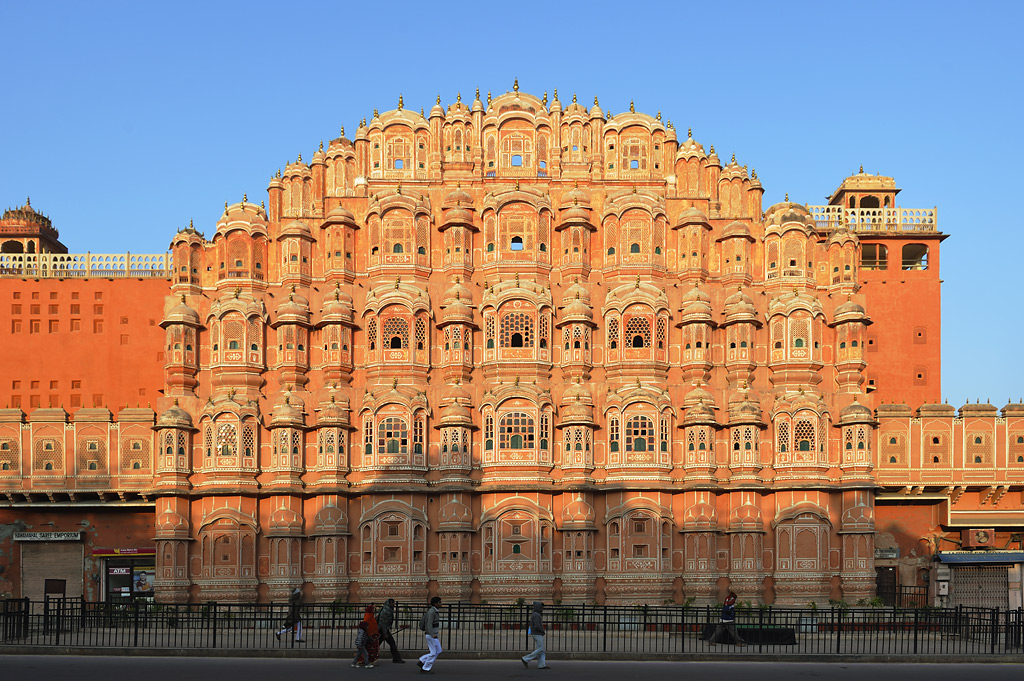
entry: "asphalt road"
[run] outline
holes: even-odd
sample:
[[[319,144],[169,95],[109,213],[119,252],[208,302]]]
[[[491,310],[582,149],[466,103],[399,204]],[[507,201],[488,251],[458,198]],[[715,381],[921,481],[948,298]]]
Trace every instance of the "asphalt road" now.
[[[1014,664],[889,664],[742,662],[671,662],[551,661],[551,670],[524,669],[518,661],[443,660],[443,655],[435,667],[434,679],[482,679],[488,681],[499,679],[565,679],[593,681],[622,681],[636,679],[646,681],[731,681],[795,681],[823,679],[842,681],[933,681],[979,679],[987,681],[1020,680],[1022,667]],[[23,681],[130,681],[135,678],[150,681],[270,681],[338,681],[342,679],[397,679],[432,678],[419,674],[413,657],[408,664],[396,665],[386,661],[373,669],[351,669],[348,660],[298,659],[32,656],[0,655],[2,678]]]

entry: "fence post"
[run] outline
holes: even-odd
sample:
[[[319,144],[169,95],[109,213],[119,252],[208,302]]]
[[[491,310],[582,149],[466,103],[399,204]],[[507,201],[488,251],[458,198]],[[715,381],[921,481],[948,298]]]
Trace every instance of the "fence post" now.
[[[838,655],[841,651],[841,644],[844,615],[843,609],[841,607],[833,610],[833,619],[835,622],[836,637],[835,652]],[[838,619],[836,622],[835,612],[838,612]]]
[[[451,650],[451,645],[453,624],[452,615],[452,608],[451,603],[447,603],[447,617],[448,623],[447,632],[448,636],[447,637],[446,650]]]
[[[602,651],[605,652],[607,651],[607,638],[608,628],[607,605],[603,605],[602,626]]]
[[[998,609],[992,609],[990,617],[991,635],[990,653],[995,655],[998,639]]]
[[[137,599],[132,601],[133,611],[133,647],[137,648],[139,644],[139,602]]]
[[[918,641],[919,619],[919,610],[915,608],[914,611],[914,624],[913,647],[913,653],[916,654],[918,653]]]
[[[217,607],[217,602],[211,602],[212,624],[212,640],[211,647],[216,649],[217,645],[217,623],[218,618]]]

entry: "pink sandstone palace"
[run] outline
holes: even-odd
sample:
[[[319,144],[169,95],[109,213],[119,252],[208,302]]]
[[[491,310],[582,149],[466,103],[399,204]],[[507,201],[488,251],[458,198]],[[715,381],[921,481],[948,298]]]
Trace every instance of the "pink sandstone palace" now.
[[[133,574],[149,573],[159,602],[282,600],[298,584],[313,601],[427,598],[505,603],[519,597],[594,603],[712,602],[730,588],[743,600],[781,604],[871,599],[908,587],[927,590],[927,602],[1020,606],[1024,483],[1024,405],[940,405],[940,241],[936,210],[898,208],[894,178],[859,172],[845,179],[822,206],[786,201],[764,208],[758,174],[656,116],[528,95],[514,91],[414,113],[399,104],[274,174],[265,197],[227,205],[218,222],[174,234],[168,255],[68,254],[49,220],[27,203],[0,221],[0,533],[0,594],[40,598],[45,578],[62,578],[66,594],[98,600],[131,596]]]

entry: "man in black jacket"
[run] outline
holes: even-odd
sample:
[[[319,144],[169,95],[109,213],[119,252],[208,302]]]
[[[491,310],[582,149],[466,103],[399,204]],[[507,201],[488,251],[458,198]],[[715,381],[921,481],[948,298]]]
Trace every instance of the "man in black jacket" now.
[[[394,623],[396,602],[394,598],[389,598],[383,606],[377,616],[377,620],[380,634],[380,641],[387,642],[390,648],[393,663],[404,663],[393,636],[392,630]]]
[[[534,601],[530,621],[529,634],[533,637],[535,644],[535,649],[529,654],[520,659],[524,667],[529,668],[529,660],[538,659],[538,669],[551,669],[546,664],[545,636],[546,631],[543,625],[542,616],[544,605],[542,601]]]

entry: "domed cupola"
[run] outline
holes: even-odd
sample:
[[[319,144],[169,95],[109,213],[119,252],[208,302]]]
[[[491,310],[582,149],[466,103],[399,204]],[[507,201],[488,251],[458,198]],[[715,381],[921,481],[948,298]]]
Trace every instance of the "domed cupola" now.
[[[308,325],[310,320],[310,311],[308,301],[306,298],[296,291],[296,287],[292,285],[290,294],[276,307],[275,326],[290,324]]]
[[[723,309],[724,319],[724,324],[730,324],[740,322],[748,322],[760,325],[757,315],[757,311],[750,296],[745,293],[742,287],[737,287],[736,291],[726,298]]]
[[[183,430],[194,431],[195,429],[191,415],[186,410],[179,406],[178,400],[176,398],[173,405],[160,414],[156,424],[156,430],[167,428]]]
[[[270,428],[290,427],[301,428],[305,425],[304,412],[304,402],[287,389],[280,393],[278,399],[273,408]]]
[[[596,512],[592,505],[585,500],[582,494],[577,493],[576,498],[565,506],[562,516],[562,530],[568,530],[579,531],[583,530],[588,531],[596,530]]]
[[[353,301],[351,295],[340,287],[340,283],[337,283],[334,291],[327,295],[322,304],[320,326],[327,324],[352,324],[354,317]]]
[[[682,296],[680,326],[692,323],[712,324],[712,309],[710,296],[695,282],[694,286]]]

